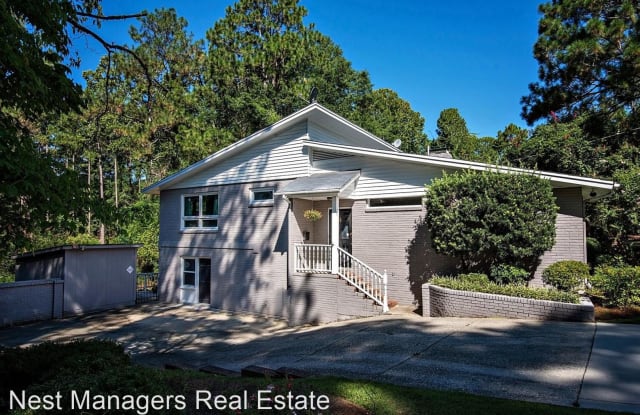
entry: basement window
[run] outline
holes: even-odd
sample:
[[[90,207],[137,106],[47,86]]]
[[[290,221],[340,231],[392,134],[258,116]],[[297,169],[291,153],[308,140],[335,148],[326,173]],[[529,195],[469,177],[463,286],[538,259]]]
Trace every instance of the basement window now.
[[[274,202],[274,188],[254,188],[256,189],[251,189],[250,206],[273,206]]]
[[[372,198],[367,200],[367,210],[420,210],[422,207],[422,197],[402,197],[400,198]]]

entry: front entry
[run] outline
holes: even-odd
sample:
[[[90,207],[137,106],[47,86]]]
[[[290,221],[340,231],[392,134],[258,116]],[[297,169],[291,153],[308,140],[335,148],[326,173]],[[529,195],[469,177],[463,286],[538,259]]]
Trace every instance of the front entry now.
[[[339,247],[351,254],[352,252],[352,235],[353,231],[352,224],[352,208],[346,209],[339,209],[339,229],[340,233],[339,240]],[[329,209],[329,241],[333,240],[332,239],[331,228],[332,230],[331,221],[331,209]]]
[[[211,258],[183,258],[182,265],[181,302],[190,304],[197,303],[210,303],[211,271]]]

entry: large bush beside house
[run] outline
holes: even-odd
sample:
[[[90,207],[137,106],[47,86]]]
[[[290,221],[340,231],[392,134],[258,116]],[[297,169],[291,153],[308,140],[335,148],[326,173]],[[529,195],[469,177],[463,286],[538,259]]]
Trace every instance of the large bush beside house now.
[[[597,267],[590,281],[593,286],[593,292],[605,297],[605,305],[624,307],[635,305],[640,305],[640,266],[626,266],[618,267],[605,265]]]
[[[588,264],[579,261],[569,260],[556,262],[547,267],[542,273],[543,282],[563,291],[570,291],[575,290],[580,287],[589,276],[589,268]]]
[[[463,171],[434,180],[427,188],[425,223],[432,236],[432,244],[435,252],[459,258],[464,271],[476,270],[488,273],[494,264],[507,264],[530,270],[542,254],[553,246],[555,238],[555,223],[557,208],[550,183],[536,176],[520,174],[501,174],[493,172]]]

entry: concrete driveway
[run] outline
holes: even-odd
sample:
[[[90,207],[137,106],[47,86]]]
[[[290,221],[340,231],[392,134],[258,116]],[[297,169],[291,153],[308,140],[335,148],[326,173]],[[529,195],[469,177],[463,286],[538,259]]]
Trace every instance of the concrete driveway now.
[[[251,315],[214,312],[206,308],[161,304],[155,304],[87,316],[0,329],[0,346],[26,345],[46,341],[62,341],[77,338],[107,338],[123,343],[136,362],[160,366],[166,363],[179,363],[197,367],[212,365],[234,370],[250,365],[258,365],[275,369],[284,366],[302,369],[310,373],[367,379],[419,387],[460,390],[476,394],[562,405],[578,404],[582,406],[640,413],[640,326],[628,326],[585,323],[548,322],[496,319],[439,318],[427,319],[406,311],[377,317],[336,323],[315,327],[288,328],[285,322]]]

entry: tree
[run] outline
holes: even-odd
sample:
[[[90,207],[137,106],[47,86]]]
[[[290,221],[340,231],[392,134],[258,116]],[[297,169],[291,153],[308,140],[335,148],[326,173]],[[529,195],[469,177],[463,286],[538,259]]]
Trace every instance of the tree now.
[[[494,143],[494,147],[497,153],[497,163],[500,164],[510,162],[515,159],[516,160],[520,158],[520,150],[525,141],[528,139],[529,134],[527,130],[519,127],[511,122],[510,124],[506,126],[504,130],[499,130],[496,139]]]
[[[68,55],[70,41],[66,28],[71,19],[79,19],[72,1],[23,1],[5,0],[0,3],[0,211],[0,239],[3,253],[22,246],[34,230],[70,223],[68,219],[76,211],[84,207],[86,201],[82,186],[78,186],[76,176],[48,154],[48,148],[39,147],[32,137],[40,131],[40,125],[52,115],[80,108],[81,102],[81,88],[68,78],[69,69],[63,62]]]
[[[554,0],[540,6],[539,10],[543,15],[539,23],[539,36],[534,48],[534,56],[539,64],[539,82],[529,84],[530,94],[522,98],[523,109],[522,114],[529,124],[547,117],[565,119],[581,112],[636,113],[640,96],[640,78],[638,74],[640,66],[640,4],[635,0],[589,1],[577,0]]]
[[[510,164],[520,167],[549,171],[553,171],[568,174],[586,176],[594,175],[598,161],[602,155],[597,145],[583,130],[584,117],[570,122],[543,124],[535,128],[530,138],[520,142],[516,151],[511,151],[507,153]]]
[[[234,5],[227,8],[226,15],[206,33],[209,42],[208,65],[208,84],[216,94],[215,109],[215,124],[231,133],[232,137],[241,138],[290,114],[307,104],[310,91],[315,86],[319,90],[318,101],[348,119],[364,123],[363,128],[372,127],[374,134],[383,135],[393,133],[396,137],[384,137],[392,141],[398,138],[406,138],[407,148],[417,152],[424,137],[420,115],[412,111],[407,103],[389,90],[374,91],[367,71],[356,71],[344,57],[341,49],[326,36],[317,31],[312,24],[305,26],[303,19],[307,13],[306,9],[298,4],[298,0],[240,0]],[[383,111],[385,121],[393,124],[382,127]],[[400,110],[406,110],[408,114],[400,114]],[[383,108],[386,103],[390,108]],[[409,125],[402,125],[409,120]]]
[[[459,258],[464,271],[480,271],[488,274],[493,265],[506,264],[532,270],[541,254],[553,246],[555,237],[555,221],[557,209],[550,183],[533,175],[464,171],[433,180],[426,190],[425,204],[426,208],[425,223],[431,234],[433,247],[436,252]]]
[[[466,122],[459,112],[457,108],[450,108],[442,110],[437,121],[437,130],[436,128],[437,137],[433,145],[435,147],[445,147],[450,151],[454,158],[471,160],[476,150],[476,137],[469,133]]]
[[[363,98],[361,106],[353,117],[355,123],[367,130],[391,143],[398,139],[402,141],[400,148],[403,152],[418,154],[425,154],[427,145],[427,135],[423,132],[425,119],[419,113],[412,110],[409,103],[400,98],[396,92],[388,89],[378,89],[368,94]]]

